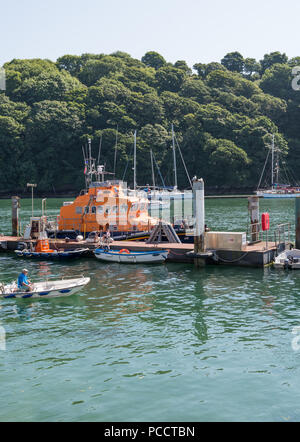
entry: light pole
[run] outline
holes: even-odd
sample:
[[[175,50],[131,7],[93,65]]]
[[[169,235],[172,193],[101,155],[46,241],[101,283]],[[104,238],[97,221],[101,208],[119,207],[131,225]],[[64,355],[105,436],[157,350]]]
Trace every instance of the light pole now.
[[[31,187],[32,197],[32,218],[33,216],[34,210],[33,195],[33,188],[37,187],[37,184],[35,184],[27,183],[27,187]]]

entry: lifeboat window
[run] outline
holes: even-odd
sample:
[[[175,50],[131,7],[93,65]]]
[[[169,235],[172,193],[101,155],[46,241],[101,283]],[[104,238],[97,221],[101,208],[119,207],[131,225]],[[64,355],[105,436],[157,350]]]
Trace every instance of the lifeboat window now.
[[[122,204],[120,208],[120,212],[123,213],[127,213],[127,205],[126,204]]]
[[[87,214],[89,213],[89,206],[86,206],[84,210],[84,213]]]
[[[118,206],[116,205],[117,206],[113,206],[112,209],[112,213],[116,213],[114,214],[118,213]]]
[[[91,209],[91,213],[94,214],[96,213],[96,208],[94,205]]]
[[[97,208],[97,212],[100,214],[103,214],[103,206],[98,206]]]
[[[110,214],[111,210],[110,206],[107,206],[105,210],[105,212],[108,216]]]
[[[78,206],[77,206],[75,210],[75,213],[78,214],[82,214],[82,207]]]
[[[137,203],[133,203],[131,207],[131,210],[134,211],[138,209],[138,204]]]

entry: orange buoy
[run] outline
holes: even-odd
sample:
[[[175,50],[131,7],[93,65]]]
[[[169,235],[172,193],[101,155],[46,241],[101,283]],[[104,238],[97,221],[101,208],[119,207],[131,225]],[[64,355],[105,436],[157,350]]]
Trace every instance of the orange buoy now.
[[[121,253],[128,253],[129,255],[130,251],[127,249],[122,249],[118,252]]]

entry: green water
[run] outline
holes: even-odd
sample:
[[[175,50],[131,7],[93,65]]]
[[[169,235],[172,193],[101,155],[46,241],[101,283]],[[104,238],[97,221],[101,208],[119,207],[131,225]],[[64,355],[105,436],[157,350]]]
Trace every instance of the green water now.
[[[91,276],[91,283],[76,296],[51,300],[0,300],[0,325],[6,332],[6,348],[0,351],[0,421],[271,421],[300,420],[300,349],[292,347],[294,327],[300,326],[300,272],[210,266],[197,271],[192,265],[170,264],[154,266],[106,264],[87,258],[66,264],[25,261],[33,280],[49,274],[58,276],[83,274]],[[206,200],[206,219],[209,226],[216,230],[245,230],[247,223],[247,200],[243,199]],[[277,222],[294,222],[294,201],[260,201],[261,211],[270,210],[272,229]],[[9,281],[16,277],[24,262],[10,255],[0,254],[1,281]],[[10,201],[0,201],[0,232],[10,233]],[[21,215],[24,220],[30,216],[31,200],[21,200]],[[62,201],[48,199],[48,210],[54,215]]]

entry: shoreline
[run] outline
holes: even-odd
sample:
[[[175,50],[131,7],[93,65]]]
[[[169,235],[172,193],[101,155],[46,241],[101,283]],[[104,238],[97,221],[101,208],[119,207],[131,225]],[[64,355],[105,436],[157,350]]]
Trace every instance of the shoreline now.
[[[247,189],[242,190],[238,190],[234,189],[233,191],[227,190],[220,191],[215,189],[211,189],[207,188],[205,191],[205,198],[209,199],[220,198],[247,198],[250,196],[255,196],[255,190]],[[34,192],[34,199],[51,198],[74,199],[78,196],[79,192],[73,191],[75,192],[55,193],[50,193]],[[8,192],[10,193],[0,194],[0,200],[10,200],[13,196],[17,196],[23,199],[31,199],[31,193],[15,192]]]

